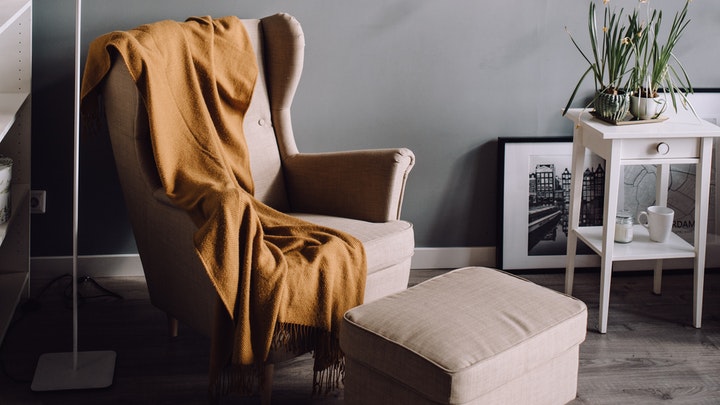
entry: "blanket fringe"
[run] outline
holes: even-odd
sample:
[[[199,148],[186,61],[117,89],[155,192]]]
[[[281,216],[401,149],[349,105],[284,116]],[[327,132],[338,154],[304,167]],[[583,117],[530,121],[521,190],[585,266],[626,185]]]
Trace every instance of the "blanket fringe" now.
[[[210,382],[209,392],[211,403],[216,404],[223,397],[233,393],[237,393],[241,395],[248,396],[257,394],[262,383],[263,367],[238,365],[228,365],[220,372],[215,380]]]
[[[303,325],[284,323],[277,323],[275,329],[271,346],[271,351],[285,351],[298,354],[305,353],[314,350],[316,338],[318,334],[318,329],[314,327]]]
[[[324,396],[341,388],[344,379],[345,365],[344,356],[340,348],[337,334],[309,326],[283,323],[277,323],[270,350],[292,353],[298,355],[309,352],[313,352],[314,363],[312,396]],[[210,382],[209,391],[211,403],[216,404],[223,397],[233,393],[248,396],[257,394],[263,383],[264,365],[237,365],[227,364],[214,380]]]
[[[314,327],[294,324],[278,323],[276,327],[271,350],[284,350],[299,354],[312,351],[314,359],[312,395],[326,395],[340,388],[344,379],[345,364],[337,333],[324,330]]]
[[[344,355],[340,347],[338,334],[334,331],[321,331],[316,337],[314,355],[315,360],[313,382],[313,395],[326,395],[331,392],[340,388],[344,378],[345,366]]]
[[[320,370],[314,370],[313,379],[313,385],[312,396],[326,396],[332,392],[340,389],[344,381],[345,365],[344,356],[330,366]]]

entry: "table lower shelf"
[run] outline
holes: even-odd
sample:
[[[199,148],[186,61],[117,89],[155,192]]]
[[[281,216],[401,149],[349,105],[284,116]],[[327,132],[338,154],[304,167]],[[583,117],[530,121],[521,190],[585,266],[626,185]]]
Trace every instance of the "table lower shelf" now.
[[[669,240],[663,243],[655,242],[650,240],[648,231],[643,225],[634,225],[633,230],[634,235],[632,243],[614,243],[612,261],[649,260],[658,259],[691,258],[695,258],[695,248],[690,244],[676,234],[671,234]],[[603,226],[593,226],[591,227],[579,227],[575,231],[579,239],[583,241],[599,255],[602,255],[602,242]]]

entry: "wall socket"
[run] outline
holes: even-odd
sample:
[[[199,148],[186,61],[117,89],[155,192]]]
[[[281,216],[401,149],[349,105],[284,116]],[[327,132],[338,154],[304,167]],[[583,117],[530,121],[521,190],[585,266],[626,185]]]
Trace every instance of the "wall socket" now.
[[[41,214],[46,212],[46,190],[31,190],[30,201],[31,213],[35,214],[36,212]]]

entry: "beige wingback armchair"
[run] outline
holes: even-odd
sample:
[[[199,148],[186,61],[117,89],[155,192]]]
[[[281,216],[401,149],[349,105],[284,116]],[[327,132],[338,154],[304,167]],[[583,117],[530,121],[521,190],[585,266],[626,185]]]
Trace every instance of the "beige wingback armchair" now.
[[[348,232],[363,242],[367,254],[368,272],[365,298],[366,302],[407,288],[414,238],[412,224],[399,219],[407,176],[414,164],[414,153],[404,148],[309,154],[299,152],[293,134],[290,109],[303,67],[304,35],[298,21],[285,13],[256,20],[243,20],[254,46],[260,70],[250,106],[244,121],[244,131],[250,151],[256,198],[274,208],[312,222]],[[144,104],[122,60],[117,57],[102,87],[106,116],[118,173],[145,274],[152,303],[167,314],[175,335],[178,321],[210,336],[217,296],[194,250],[192,236],[196,228],[186,213],[174,207],[165,194],[156,171],[152,153]],[[336,136],[358,136],[348,133],[340,133]]]

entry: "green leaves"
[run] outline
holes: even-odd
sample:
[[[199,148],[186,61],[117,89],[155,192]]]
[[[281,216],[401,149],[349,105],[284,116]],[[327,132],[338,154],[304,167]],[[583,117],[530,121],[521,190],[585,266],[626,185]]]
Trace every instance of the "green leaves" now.
[[[675,14],[673,21],[664,43],[661,43],[660,33],[662,29],[663,13],[657,10],[645,10],[647,21],[646,29],[640,21],[639,11],[635,10],[629,20],[631,29],[635,32],[636,41],[633,46],[635,61],[630,83],[630,88],[639,95],[651,97],[656,96],[659,89],[663,88],[665,93],[670,95],[675,110],[677,110],[677,95],[686,103],[686,95],[693,92],[689,77],[682,64],[673,52],[682,34],[690,22],[687,15],[690,0],[686,0],[683,9]]]
[[[679,40],[690,21],[687,17],[690,0],[686,0],[683,10],[676,13],[664,43],[662,43],[660,35],[663,19],[663,11],[651,9],[648,2],[643,2],[627,17],[627,22],[623,23],[624,9],[611,9],[608,1],[604,1],[603,25],[598,27],[595,2],[591,0],[588,9],[588,31],[590,43],[590,53],[586,53],[566,28],[571,41],[589,66],[577,83],[564,110],[563,115],[567,112],[585,79],[592,73],[596,92],[620,90],[634,91],[638,94],[655,94],[661,88],[670,95],[673,105],[677,111],[676,94],[687,104],[686,94],[693,92],[689,78],[683,66],[673,52]],[[644,4],[646,8],[643,16],[639,11]]]
[[[592,72],[594,80],[596,91],[613,91],[623,88],[623,79],[628,73],[628,66],[632,50],[628,36],[628,27],[621,24],[624,8],[617,12],[606,5],[604,9],[602,26],[598,28],[595,3],[590,0],[588,12],[588,32],[590,41],[591,57],[586,54],[568,31],[572,43],[589,65],[589,69],[585,71],[576,85],[570,98],[564,110],[563,115],[567,112],[585,78]]]

